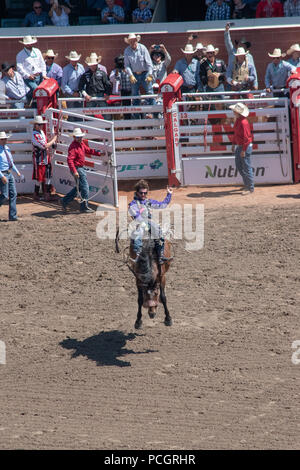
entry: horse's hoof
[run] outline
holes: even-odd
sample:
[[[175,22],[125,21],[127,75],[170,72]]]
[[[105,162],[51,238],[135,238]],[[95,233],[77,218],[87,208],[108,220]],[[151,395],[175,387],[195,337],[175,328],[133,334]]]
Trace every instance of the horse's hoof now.
[[[137,329],[140,329],[142,326],[142,321],[136,321],[134,326],[136,330]]]
[[[150,319],[154,319],[156,316],[156,312],[149,312],[149,315]]]
[[[164,322],[165,325],[168,326],[172,326],[173,323],[171,317],[170,319],[166,319]]]

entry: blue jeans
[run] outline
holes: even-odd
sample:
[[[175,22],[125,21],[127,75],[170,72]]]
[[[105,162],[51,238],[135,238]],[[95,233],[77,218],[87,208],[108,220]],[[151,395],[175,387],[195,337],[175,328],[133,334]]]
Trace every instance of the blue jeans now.
[[[133,232],[131,236],[133,245],[133,249],[135,253],[139,253],[141,250],[143,243],[143,239],[148,237],[149,236],[156,241],[160,242],[164,242],[164,237],[163,239],[161,227],[152,220],[150,219],[147,224],[149,232],[145,232],[144,230],[139,227]]]
[[[80,204],[80,210],[83,211],[88,208],[89,188],[89,186],[86,175],[86,172],[84,168],[77,168],[77,171],[79,175],[79,190],[81,197],[82,200]],[[77,188],[75,184],[75,187],[68,193],[63,197],[62,201],[64,206],[65,206],[71,202],[75,198],[77,193]]]
[[[26,95],[29,101],[32,99],[33,93],[33,92],[43,80],[42,74],[40,74],[33,80],[28,79],[24,79],[25,84],[30,88],[30,91]]]
[[[238,171],[242,177],[244,185],[247,190],[254,191],[254,179],[253,170],[251,165],[252,143],[248,145],[245,153],[245,157],[241,157],[242,146],[236,146],[235,153],[235,164]]]
[[[15,182],[13,175],[10,172],[9,174],[3,173],[7,180],[7,183],[4,184],[0,178],[0,206],[9,199],[9,220],[15,220],[17,217],[17,207],[16,209],[17,192]]]
[[[145,80],[148,73],[146,71],[140,74],[133,73],[133,74],[137,81],[135,84],[131,84],[131,96],[135,96],[139,95],[139,91],[141,86],[144,88],[146,96],[147,95],[153,94],[153,82],[149,82]],[[146,104],[150,106],[155,104],[155,102],[154,98],[150,98],[146,100]],[[132,104],[133,106],[137,106],[141,103],[139,99],[134,99]],[[134,114],[134,119],[139,119],[139,114]]]

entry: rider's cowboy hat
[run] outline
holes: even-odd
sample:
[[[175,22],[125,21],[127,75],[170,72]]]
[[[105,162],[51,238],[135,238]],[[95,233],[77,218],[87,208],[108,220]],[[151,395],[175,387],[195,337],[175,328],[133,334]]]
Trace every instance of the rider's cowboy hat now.
[[[181,49],[182,52],[186,54],[194,54],[196,51],[197,50],[193,48],[192,44],[186,44],[185,47],[185,49]]]
[[[73,137],[83,137],[87,134],[80,129],[82,128],[74,128],[73,133],[72,132]]]
[[[6,134],[6,133],[5,131],[1,131],[0,134],[0,140],[5,139],[7,139],[11,137],[11,134]]]
[[[6,72],[11,68],[15,67],[15,64],[11,64],[10,62],[4,62],[1,67],[1,71],[5,73]]]
[[[285,57],[286,55],[284,52],[283,54],[280,48],[276,48],[274,49],[272,54],[270,53],[268,53],[269,57],[276,58]]]
[[[249,110],[247,106],[243,103],[240,102],[233,105],[230,105],[229,108],[236,112],[244,117],[247,117],[249,114]]]
[[[129,44],[130,41],[134,39],[135,39],[139,42],[141,38],[141,36],[139,35],[134,34],[136,33],[130,33],[127,38],[124,38],[124,41]]]
[[[46,124],[47,122],[47,120],[44,120],[42,116],[40,115],[36,115],[33,121],[30,122],[33,124]]]
[[[292,45],[291,45],[289,49],[288,49],[286,53],[287,55],[291,55],[294,52],[300,52],[300,45],[298,44],[294,44]]]
[[[215,48],[212,44],[211,44],[207,45],[207,46],[205,50],[206,53],[211,52],[215,52],[213,53],[218,54],[219,50],[219,48]]]
[[[69,55],[65,57],[71,61],[79,61],[81,56],[81,54],[79,54],[75,51],[70,51]]]
[[[44,53],[43,54],[44,59],[46,57],[54,57],[54,58],[58,56],[58,53],[53,53],[55,52],[51,49],[49,49]]]
[[[37,38],[33,36],[28,35],[24,37],[23,38],[21,41],[18,41],[24,45],[29,45],[37,43]]]
[[[249,52],[245,50],[244,47],[238,47],[235,53],[233,54],[236,56],[240,56],[249,54],[247,53]]]
[[[99,64],[98,56],[96,55],[92,55],[92,54],[88,57],[86,57],[85,62],[88,66],[97,65]]]

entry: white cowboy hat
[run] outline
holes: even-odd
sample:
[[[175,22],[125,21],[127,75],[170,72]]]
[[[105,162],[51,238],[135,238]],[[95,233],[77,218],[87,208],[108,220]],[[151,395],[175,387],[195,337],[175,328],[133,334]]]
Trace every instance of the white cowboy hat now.
[[[73,135],[72,133],[73,137],[83,137],[87,134],[80,129],[82,128],[74,128],[73,133]]]
[[[196,52],[196,49],[193,48],[192,44],[186,44],[185,47],[185,49],[181,49],[182,52],[186,54],[192,54]]]
[[[68,59],[72,61],[76,61],[80,60],[81,54],[77,55],[79,54],[75,51],[70,51],[69,56],[64,56]]]
[[[196,50],[201,50],[205,49],[205,46],[201,43],[197,43],[196,46]]]
[[[245,117],[247,117],[249,114],[249,110],[247,106],[243,103],[240,102],[233,105],[230,105],[229,108]]]
[[[249,52],[245,50],[244,47],[238,47],[236,51],[237,52],[233,54],[236,56],[241,56],[249,54],[247,53]]]
[[[89,57],[93,59],[95,59],[96,58],[99,64],[100,60],[101,62],[102,57],[103,56],[99,55],[95,52],[91,52]]]
[[[46,124],[47,122],[47,120],[44,120],[42,116],[40,115],[36,115],[33,121],[30,122],[33,124]]]
[[[124,38],[124,41],[127,43],[131,42],[129,41],[135,39],[139,42],[141,38],[141,36],[139,35],[134,34],[136,33],[130,33],[127,38]]]
[[[5,139],[7,139],[11,137],[11,134],[6,134],[6,133],[5,131],[1,131],[0,134],[0,140]]]
[[[212,44],[208,44],[210,45],[207,45],[205,52],[207,53],[208,52],[215,52],[213,53],[218,54],[219,50],[219,48],[215,48]]]
[[[276,48],[274,49],[272,54],[270,53],[268,53],[269,57],[276,58],[285,57],[286,54],[282,52],[280,48]]]
[[[28,45],[35,44],[37,42],[37,38],[33,36],[28,35],[22,38],[24,39],[22,41],[18,41],[24,45]]]
[[[99,61],[97,56],[92,56],[92,55],[88,57],[86,57],[85,62],[88,66],[97,65],[99,64]]]
[[[58,55],[58,53],[53,53],[55,52],[51,49],[48,49],[44,54],[43,52],[43,56],[46,57],[57,57]]]
[[[291,55],[294,52],[300,52],[300,45],[298,44],[294,44],[292,45],[291,45],[289,49],[288,49],[286,53],[287,55]]]

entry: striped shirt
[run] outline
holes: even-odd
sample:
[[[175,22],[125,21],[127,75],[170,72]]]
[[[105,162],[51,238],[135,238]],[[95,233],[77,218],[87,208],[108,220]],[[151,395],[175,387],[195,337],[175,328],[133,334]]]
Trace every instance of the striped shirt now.
[[[150,22],[152,18],[152,13],[150,9],[148,8],[141,9],[137,8],[132,13],[132,15],[133,21],[140,22]]]
[[[285,17],[300,16],[300,0],[295,0],[297,1],[291,0],[286,0],[283,5],[284,11],[284,15]]]
[[[220,5],[215,1],[208,7],[205,18],[205,21],[226,20],[230,19],[230,8],[228,4],[224,2]]]

